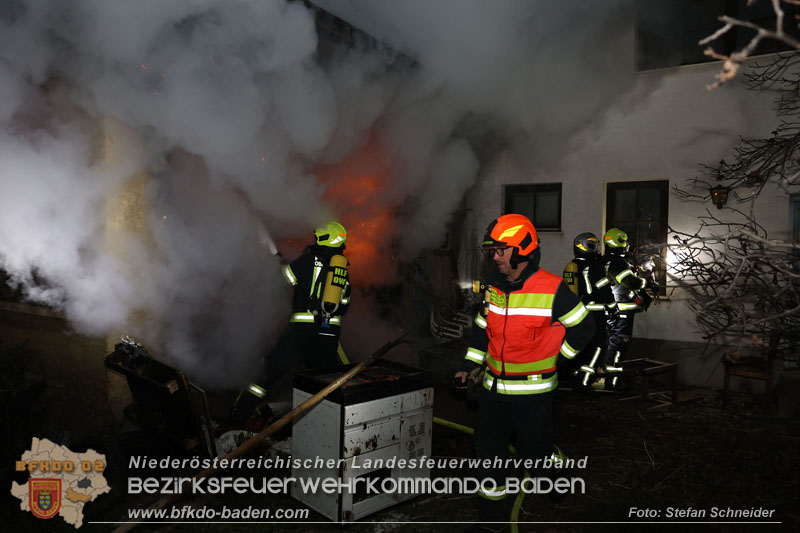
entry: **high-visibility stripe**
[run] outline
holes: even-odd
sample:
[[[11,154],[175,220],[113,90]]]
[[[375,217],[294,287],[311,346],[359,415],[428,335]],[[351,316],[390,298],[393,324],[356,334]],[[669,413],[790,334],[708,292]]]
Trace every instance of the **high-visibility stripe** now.
[[[553,294],[533,293],[521,293],[523,294],[512,293],[509,298],[508,305],[509,308],[551,308],[555,296]]]
[[[586,365],[582,365],[580,368],[581,371],[591,374],[594,374],[595,372],[594,368],[591,366]]]
[[[295,313],[291,315],[290,322],[299,323],[313,323],[315,320],[315,316],[311,313]],[[341,325],[341,317],[331,317],[329,321],[330,325]]]
[[[482,485],[481,485],[478,492],[481,497],[491,500],[495,501],[504,499],[507,495],[506,486],[499,486],[494,490],[484,490]]]
[[[549,370],[556,366],[557,354],[546,358],[542,360],[526,363],[516,363],[502,362],[494,358],[491,354],[487,353],[486,356],[489,363],[493,368],[505,368],[506,371],[512,373],[528,373]]]
[[[346,297],[341,299],[341,304],[345,305],[349,305],[350,301],[350,297]]]
[[[631,302],[632,303],[618,302],[618,307],[621,311],[638,309],[639,305],[635,303]]]
[[[590,311],[600,311],[605,309],[605,305],[601,303],[590,302],[590,303],[585,304],[586,309]]]
[[[572,310],[558,318],[559,320],[565,327],[571,327],[579,323],[588,315],[588,311],[583,304],[579,302]]]
[[[589,364],[593,368],[596,364],[602,351],[601,347],[597,346],[595,350],[591,360]]]
[[[645,288],[647,284],[647,280],[645,279],[641,279],[641,287],[639,288],[643,289]]]
[[[610,279],[608,277],[604,277],[595,284],[595,285],[597,288],[601,288],[609,283],[610,283]]]
[[[290,265],[285,265],[281,270],[284,277],[290,285],[297,285],[297,279],[292,270]]]
[[[313,272],[311,287],[310,297],[313,298],[314,296],[314,289],[316,285],[319,275],[322,269],[323,268],[319,266],[315,266]],[[318,298],[320,296],[319,292],[321,291],[321,283],[317,289],[318,295],[317,293]]]
[[[488,352],[478,350],[474,348],[469,348],[464,358],[479,364],[483,364],[485,358]]]
[[[607,365],[606,370],[608,373],[619,373],[623,372],[623,368],[621,367],[608,366]]]
[[[557,374],[554,373],[551,377],[544,379],[539,375],[528,376],[527,380],[505,380],[497,379],[497,392],[501,394],[514,395],[539,394],[549,392],[556,389],[558,385]],[[493,388],[496,379],[487,373],[484,378],[483,386],[489,391]]]
[[[489,311],[501,315],[510,315],[539,316],[550,317],[552,313],[550,308],[503,308],[493,304],[489,304]]]
[[[587,291],[587,295],[592,293],[592,285],[590,281],[589,274],[589,268],[587,267],[583,269],[582,273],[584,278]]]
[[[263,398],[266,394],[266,390],[258,385],[256,384],[251,383],[248,387],[249,392],[258,397],[259,398]]]
[[[480,313],[476,316],[475,320],[475,324],[479,326],[481,328],[485,329],[487,325],[486,318],[484,318]]]
[[[625,270],[618,274],[615,278],[619,283],[621,283],[623,279],[630,275],[634,275],[634,273],[629,269],[625,269]]]
[[[563,355],[567,358],[570,359],[574,358],[578,353],[578,351],[571,347],[566,340],[564,340],[561,347],[560,352]]]

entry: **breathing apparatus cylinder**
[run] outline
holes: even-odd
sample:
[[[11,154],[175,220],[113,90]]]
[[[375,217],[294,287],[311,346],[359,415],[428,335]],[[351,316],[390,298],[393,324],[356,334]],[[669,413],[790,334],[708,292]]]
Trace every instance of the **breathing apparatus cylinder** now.
[[[321,309],[325,317],[325,325],[327,325],[332,314],[338,309],[342,297],[342,293],[347,283],[348,274],[347,267],[347,259],[342,255],[333,255],[330,260],[328,272],[323,290],[321,302]]]
[[[578,274],[578,265],[574,261],[570,261],[564,268],[563,277],[569,288],[576,296],[579,292],[578,279],[577,272]]]
[[[474,280],[473,283],[472,290],[475,294],[479,294],[483,293],[483,299],[480,310],[481,314],[485,319],[488,315],[488,310],[490,299],[490,293],[487,282],[482,281],[478,280]]]

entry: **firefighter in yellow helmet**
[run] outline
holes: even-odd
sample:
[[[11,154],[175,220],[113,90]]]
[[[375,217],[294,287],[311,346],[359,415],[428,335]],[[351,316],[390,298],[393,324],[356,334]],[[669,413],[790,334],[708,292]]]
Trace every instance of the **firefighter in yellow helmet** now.
[[[616,306],[607,310],[608,344],[606,354],[604,389],[613,390],[618,386],[618,381],[623,369],[620,363],[624,358],[632,338],[635,314],[647,308],[651,300],[646,290],[649,281],[636,275],[634,266],[626,257],[629,246],[627,233],[617,228],[611,228],[604,235],[605,252],[603,259],[607,275],[606,280],[613,293]]]
[[[349,306],[351,290],[347,268],[348,262],[343,254],[347,240],[347,231],[340,222],[330,221],[316,228],[314,232],[314,243],[308,246],[298,258],[282,267],[282,274],[287,283],[293,286],[292,307],[289,328],[280,339],[276,348],[266,358],[263,370],[264,375],[241,393],[231,414],[232,421],[237,424],[245,422],[260,405],[263,410],[268,388],[289,371],[300,368],[332,367],[341,363],[344,356],[339,345],[342,318]]]
[[[539,268],[540,252],[536,230],[528,218],[518,214],[507,214],[489,224],[482,247],[496,266],[486,280],[486,299],[474,321],[470,343],[465,358],[465,368],[453,377],[464,383],[473,368],[485,367],[480,390],[474,440],[478,458],[504,463],[509,453],[509,444],[514,444],[519,459],[548,459],[553,452],[552,414],[554,393],[558,385],[556,367],[559,354],[572,359],[591,339],[595,328],[583,304],[560,277]],[[496,487],[481,486],[478,508],[480,522],[509,522],[514,497],[506,493],[506,467],[488,469],[482,476],[495,479]],[[535,476],[546,474],[542,470],[533,468],[530,473]]]

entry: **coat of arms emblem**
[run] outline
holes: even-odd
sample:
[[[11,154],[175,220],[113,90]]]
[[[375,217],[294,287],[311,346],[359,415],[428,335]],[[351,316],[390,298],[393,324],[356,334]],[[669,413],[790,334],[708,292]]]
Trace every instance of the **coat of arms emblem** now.
[[[31,511],[37,518],[47,519],[57,515],[61,506],[62,480],[51,478],[29,479],[29,503]]]

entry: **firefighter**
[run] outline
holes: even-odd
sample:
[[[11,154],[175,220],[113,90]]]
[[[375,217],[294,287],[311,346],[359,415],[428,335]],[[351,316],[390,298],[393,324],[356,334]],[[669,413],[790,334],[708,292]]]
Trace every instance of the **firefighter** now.
[[[579,366],[575,381],[575,387],[581,389],[589,388],[594,375],[596,366],[604,361],[602,354],[606,347],[607,340],[606,321],[606,309],[613,309],[616,304],[607,279],[603,261],[600,254],[600,241],[593,233],[587,232],[577,235],[573,242],[574,259],[565,266],[563,276],[570,289],[581,298],[595,325],[595,334],[590,343],[572,360]]]
[[[619,375],[623,372],[619,362],[624,359],[632,337],[635,314],[648,306],[651,299],[645,290],[648,284],[647,280],[636,275],[633,266],[625,256],[629,248],[628,235],[618,228],[612,228],[604,234],[605,253],[603,257],[607,283],[611,288],[617,306],[607,312],[608,343],[606,353],[604,387],[608,390],[614,390],[618,385]]]
[[[465,368],[455,374],[454,379],[463,384],[483,366],[474,440],[478,458],[506,461],[511,443],[515,446],[519,458],[536,460],[550,457],[554,451],[552,417],[554,392],[558,385],[556,364],[559,354],[573,359],[592,339],[594,326],[583,303],[567,286],[562,278],[538,268],[541,255],[536,231],[530,220],[520,214],[507,214],[489,224],[482,247],[496,265],[486,282],[485,300],[474,320],[470,344],[465,357]],[[493,491],[482,487],[478,504],[479,522],[509,522],[514,497],[505,497],[506,468],[494,466],[484,475],[494,479],[497,486]]]
[[[292,311],[288,330],[281,336],[277,346],[262,364],[262,375],[257,383],[252,383],[240,394],[232,411],[231,418],[234,423],[243,423],[255,412],[258,416],[257,408],[267,409],[265,399],[268,387],[288,371],[298,368],[334,367],[343,361],[339,343],[342,318],[349,306],[351,289],[347,270],[348,262],[342,253],[346,247],[347,233],[345,228],[340,222],[332,221],[314,229],[315,242],[306,248],[298,258],[281,268],[286,282],[293,286]]]

